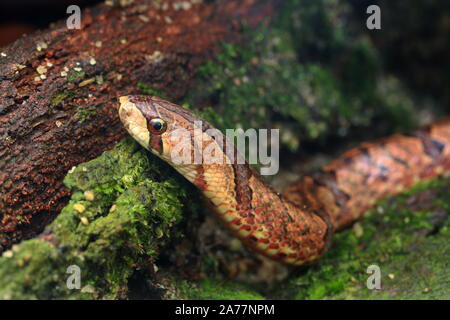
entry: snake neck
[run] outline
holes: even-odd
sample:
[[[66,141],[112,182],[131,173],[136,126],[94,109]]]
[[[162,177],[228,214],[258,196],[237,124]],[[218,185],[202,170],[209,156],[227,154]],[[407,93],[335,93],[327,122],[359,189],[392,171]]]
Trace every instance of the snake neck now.
[[[197,186],[211,203],[218,217],[228,229],[249,246],[267,257],[287,264],[300,265],[314,262],[322,256],[328,246],[332,228],[328,218],[324,212],[311,210],[295,205],[273,190],[248,164],[212,165],[205,164],[194,167],[177,168],[177,170]]]

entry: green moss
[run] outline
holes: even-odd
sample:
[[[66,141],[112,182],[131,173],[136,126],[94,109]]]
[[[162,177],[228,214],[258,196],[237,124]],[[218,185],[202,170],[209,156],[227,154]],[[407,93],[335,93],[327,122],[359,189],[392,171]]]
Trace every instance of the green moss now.
[[[187,191],[191,187],[181,178],[173,178],[170,173],[171,168],[149,158],[145,150],[140,149],[135,142],[128,140],[119,143],[114,149],[91,161],[80,165],[67,175],[65,183],[73,192],[70,202],[46,229],[45,233],[52,239],[51,244],[36,239],[22,242],[12,257],[0,257],[0,274],[9,276],[0,278],[0,297],[13,298],[114,298],[126,292],[128,279],[136,268],[146,268],[158,255],[160,248],[170,239],[178,235],[175,226],[182,218],[182,213],[188,203]],[[68,276],[65,272],[68,266],[74,264],[81,268],[83,290],[67,290],[65,283]],[[14,264],[19,263],[24,256],[28,256],[26,267],[18,272],[12,272]]]
[[[60,263],[63,259],[60,252],[54,247],[47,243],[37,240],[29,240],[23,242],[19,245],[15,245],[11,251],[5,252],[0,260],[0,299],[38,299],[55,298],[65,294],[69,294],[69,291],[65,285],[65,273],[64,264]]]
[[[70,82],[77,82],[79,80],[83,79],[85,76],[85,72],[83,71],[78,71],[71,69],[73,70],[70,70],[67,76],[67,81]]]
[[[262,300],[264,297],[250,288],[244,285],[222,280],[210,279],[208,278],[196,284],[189,283],[185,281],[177,284],[179,297],[187,299],[201,299],[234,300]]]
[[[80,124],[84,122],[97,113],[97,106],[85,106],[87,107],[82,107],[78,108],[74,116]]]
[[[59,105],[66,100],[71,98],[75,95],[75,91],[71,90],[67,90],[67,91],[62,92],[55,95],[56,96],[52,98],[51,102],[51,106],[55,107]]]

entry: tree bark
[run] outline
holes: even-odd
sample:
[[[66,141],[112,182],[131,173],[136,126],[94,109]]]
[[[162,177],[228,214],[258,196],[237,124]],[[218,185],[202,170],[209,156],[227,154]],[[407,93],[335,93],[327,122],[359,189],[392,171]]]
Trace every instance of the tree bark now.
[[[22,38],[5,48],[1,49],[0,66],[0,252],[21,240],[32,237],[38,233],[52,220],[68,201],[71,192],[63,185],[64,176],[73,166],[91,159],[114,146],[125,134],[118,120],[116,109],[118,95],[139,93],[138,82],[159,90],[172,100],[178,100],[193,83],[196,68],[218,52],[220,40],[235,42],[244,39],[240,22],[245,21],[248,26],[253,27],[272,14],[280,0],[243,0],[191,1],[178,5],[179,1],[156,1],[134,0],[127,6],[102,4],[82,12],[81,29],[68,30],[65,21],[61,21],[51,28]]]

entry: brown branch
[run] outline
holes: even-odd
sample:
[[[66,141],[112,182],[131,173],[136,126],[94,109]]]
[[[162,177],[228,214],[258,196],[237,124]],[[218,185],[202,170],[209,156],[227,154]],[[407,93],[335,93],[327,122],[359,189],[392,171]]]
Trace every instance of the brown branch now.
[[[90,160],[113,146],[124,134],[116,114],[115,106],[117,96],[139,92],[136,83],[141,82],[161,90],[170,98],[175,100],[181,97],[190,86],[197,66],[213,56],[218,50],[218,41],[237,41],[242,38],[240,23],[244,20],[253,27],[264,18],[271,15],[278,0],[224,0],[199,4],[195,3],[189,8],[175,10],[172,4],[165,10],[156,4],[162,1],[135,0],[127,7],[100,5],[82,12],[82,28],[78,30],[68,30],[63,20],[50,29],[20,39],[6,48],[1,49],[0,66],[0,252],[19,240],[32,237],[51,221],[66,203],[70,194],[63,184],[63,179],[68,170],[77,164]]]

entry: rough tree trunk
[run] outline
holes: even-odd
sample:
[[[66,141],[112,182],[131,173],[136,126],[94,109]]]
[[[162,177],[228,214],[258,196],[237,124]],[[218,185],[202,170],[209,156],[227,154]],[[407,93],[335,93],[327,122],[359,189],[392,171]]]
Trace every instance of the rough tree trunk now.
[[[249,26],[254,26],[264,18],[270,16],[279,0],[258,1],[254,0],[226,0],[202,3],[198,1],[185,2],[182,6],[174,5],[175,1],[152,1],[136,0],[125,6],[102,4],[82,12],[81,30],[68,30],[65,21],[61,21],[51,28],[20,39],[6,48],[1,49],[0,66],[0,252],[22,239],[32,237],[48,224],[68,201],[71,192],[63,186],[63,179],[68,170],[78,164],[92,159],[111,147],[124,136],[115,109],[117,96],[136,93],[140,82],[163,92],[172,99],[180,98],[190,86],[197,66],[212,56],[217,50],[217,45],[220,40],[235,41],[242,39],[241,24],[244,20]]]

